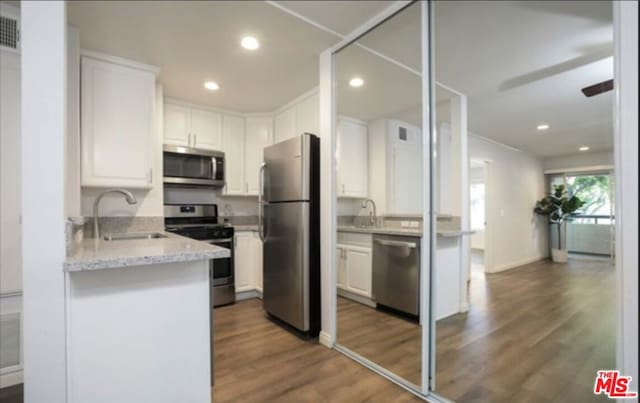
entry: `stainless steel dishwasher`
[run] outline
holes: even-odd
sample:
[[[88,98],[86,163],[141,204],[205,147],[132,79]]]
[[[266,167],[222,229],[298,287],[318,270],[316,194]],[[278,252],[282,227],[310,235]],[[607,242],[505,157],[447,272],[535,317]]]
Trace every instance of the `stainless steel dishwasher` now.
[[[384,235],[373,235],[373,298],[379,304],[412,315],[418,316],[420,296],[419,290],[420,268],[420,238],[416,237]]]

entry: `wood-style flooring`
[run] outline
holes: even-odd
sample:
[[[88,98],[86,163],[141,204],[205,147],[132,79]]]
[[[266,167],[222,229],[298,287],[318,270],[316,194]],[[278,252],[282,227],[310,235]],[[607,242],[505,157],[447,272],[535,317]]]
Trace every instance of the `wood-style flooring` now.
[[[304,341],[266,319],[261,300],[252,299],[216,309],[215,314],[215,384],[212,394],[214,403],[234,402],[420,402],[418,398],[334,350],[328,349],[315,341]]]
[[[484,275],[481,261],[474,265],[469,289],[470,311],[438,321],[436,327],[436,392],[442,396],[460,402],[580,402],[607,401],[604,396],[594,396],[592,392],[597,369],[613,368],[615,364],[615,283],[614,270],[606,259],[573,258],[568,264],[555,264],[549,261],[541,261],[501,273]],[[350,349],[383,366],[414,383],[420,378],[420,332],[415,324],[340,297],[338,303],[338,341]]]
[[[595,397],[592,392],[597,369],[615,368],[615,272],[608,259],[574,257],[566,265],[542,261],[500,273],[486,275],[480,270],[472,271],[469,293],[470,309],[468,313],[456,315],[437,322],[436,391],[441,395],[460,402],[579,402],[608,401],[604,396]]]

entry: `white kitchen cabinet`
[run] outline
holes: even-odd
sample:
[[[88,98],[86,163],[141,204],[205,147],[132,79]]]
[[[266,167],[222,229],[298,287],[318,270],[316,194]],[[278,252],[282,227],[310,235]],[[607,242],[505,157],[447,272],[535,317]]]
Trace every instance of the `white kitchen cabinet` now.
[[[319,94],[316,92],[304,96],[291,104],[277,114],[274,119],[274,129],[275,143],[300,135],[306,132],[319,135]]]
[[[368,165],[368,161],[367,152],[368,148],[367,137],[367,127],[364,123],[345,117],[338,118],[337,137],[337,150],[338,158],[337,175],[338,197],[345,197],[364,198],[368,197],[367,181]]]
[[[154,160],[158,151],[156,147],[155,98],[156,86],[155,82],[157,69],[137,63],[124,61],[123,59],[84,54],[81,61],[81,129],[82,161],[81,178],[82,186],[95,187],[153,188],[153,172]]]
[[[337,263],[337,286],[341,288],[346,289],[347,280],[346,277],[346,269],[345,258],[346,260],[345,251],[345,247],[338,245],[336,249]]]
[[[246,195],[258,195],[259,189],[259,175],[260,167],[263,161],[263,152],[264,148],[273,144],[273,119],[269,117],[246,117],[246,124],[245,166],[246,184]]]
[[[202,149],[215,150],[220,150],[222,146],[222,116],[218,113],[202,109],[193,108],[195,109],[191,109],[191,125],[192,141],[193,147]]]
[[[236,293],[256,290],[261,293],[263,284],[262,265],[262,242],[255,231],[240,231],[235,234],[234,240],[235,244],[234,262],[235,268],[235,279]]]
[[[407,214],[411,215],[422,214],[422,191],[423,187],[422,168],[422,134],[420,128],[404,122],[396,120],[379,119],[370,123],[368,129],[368,145],[369,197],[375,201],[378,214]]]
[[[254,233],[249,231],[245,232],[239,232],[235,234],[234,247],[235,247],[234,256],[235,282],[236,293],[253,290],[256,288],[255,283],[256,283],[255,276],[256,269],[255,265],[257,258],[254,237]]]
[[[298,134],[296,126],[296,112],[294,106],[281,112],[275,116],[274,121],[274,127],[275,143],[277,143],[294,137]]]
[[[257,233],[254,233],[254,248],[256,257],[255,264],[255,269],[256,289],[259,293],[263,293],[263,244],[259,237]]]
[[[204,149],[211,150],[221,150],[223,141],[223,117],[220,113],[202,108],[195,108],[175,102],[170,101],[164,103],[164,122],[163,135],[165,144]]]
[[[319,135],[319,95],[316,93],[297,104],[295,108],[296,112],[296,134],[309,133]]]
[[[352,293],[369,298],[372,296],[372,249],[370,248],[352,245],[347,245],[343,244],[337,246],[338,272],[338,277],[337,282],[339,287]]]
[[[223,118],[222,131],[222,149],[225,154],[225,181],[224,194],[229,195],[242,195],[246,193],[245,169],[245,122],[243,118],[225,115]]]
[[[164,112],[163,124],[164,142],[166,144],[189,147],[191,145],[190,130],[190,109],[186,107],[169,103],[165,103],[163,108]]]

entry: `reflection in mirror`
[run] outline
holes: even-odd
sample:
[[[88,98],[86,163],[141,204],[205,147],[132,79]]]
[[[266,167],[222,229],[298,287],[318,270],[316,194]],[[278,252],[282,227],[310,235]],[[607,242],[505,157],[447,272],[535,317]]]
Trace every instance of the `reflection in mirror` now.
[[[419,389],[422,374],[421,361],[422,354],[420,316],[428,318],[428,313],[419,312],[421,272],[427,273],[428,265],[420,261],[421,238],[423,217],[422,138],[421,18],[421,3],[415,2],[335,54],[336,87],[338,228],[337,241],[337,342],[343,347],[392,373],[414,387]]]
[[[438,213],[435,259],[432,275],[432,306],[435,342],[435,371],[432,375],[432,389],[439,395],[456,402],[541,401],[593,402],[607,399],[593,394],[593,384],[597,369],[615,367],[615,271],[611,264],[611,191],[609,177],[611,168],[613,91],[587,97],[581,89],[613,78],[613,47],[612,10],[610,1],[556,1],[466,2],[435,1],[433,17],[437,155],[434,166],[435,207]],[[554,185],[565,185],[569,193],[585,199],[584,209],[560,230],[533,212],[537,201],[545,197]]]

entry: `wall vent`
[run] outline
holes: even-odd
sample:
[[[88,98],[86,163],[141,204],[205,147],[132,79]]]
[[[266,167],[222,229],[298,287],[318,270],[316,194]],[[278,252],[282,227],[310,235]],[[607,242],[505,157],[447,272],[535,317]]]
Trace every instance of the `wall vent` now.
[[[5,48],[16,51],[20,50],[19,49],[20,42],[19,33],[19,27],[18,20],[4,15],[0,15],[0,47]]]

